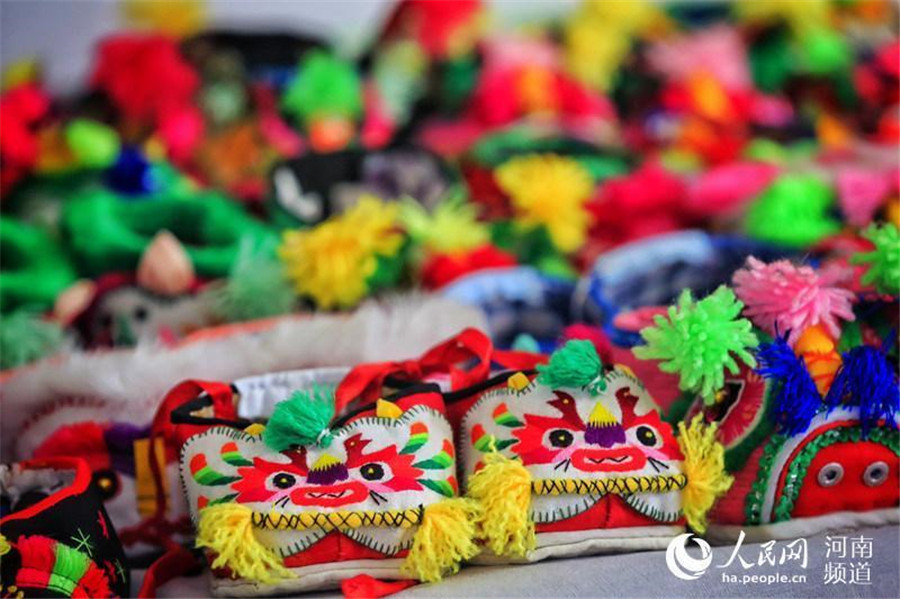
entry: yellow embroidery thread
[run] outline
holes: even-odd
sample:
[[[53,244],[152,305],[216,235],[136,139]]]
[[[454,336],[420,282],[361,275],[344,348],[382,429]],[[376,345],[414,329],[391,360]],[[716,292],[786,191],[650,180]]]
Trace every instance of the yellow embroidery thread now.
[[[687,484],[687,476],[683,474],[676,475],[644,476],[631,476],[591,480],[571,479],[544,479],[532,481],[532,490],[535,495],[585,494],[610,494],[627,495],[646,492],[661,493],[684,488]]]

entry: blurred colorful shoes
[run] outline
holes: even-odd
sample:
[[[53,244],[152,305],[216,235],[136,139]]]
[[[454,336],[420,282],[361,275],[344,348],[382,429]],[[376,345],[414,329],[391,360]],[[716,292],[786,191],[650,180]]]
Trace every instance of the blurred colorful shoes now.
[[[37,597],[106,598],[130,596],[130,572],[121,544],[93,484],[90,469],[84,461],[76,458],[35,459],[0,468],[0,500],[2,504],[2,517],[0,521],[0,554],[2,558],[2,594],[6,597]]]

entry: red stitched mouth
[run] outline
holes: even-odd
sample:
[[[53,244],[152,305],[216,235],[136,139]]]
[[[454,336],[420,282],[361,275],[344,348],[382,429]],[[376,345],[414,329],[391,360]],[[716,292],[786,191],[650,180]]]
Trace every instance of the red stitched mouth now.
[[[291,495],[292,502],[297,505],[321,507],[337,507],[362,502],[368,497],[368,489],[361,483],[357,481],[324,486],[312,486],[302,487],[293,491]]]
[[[332,493],[324,492],[325,493],[308,492],[306,495],[311,498],[320,499],[327,498],[334,499],[338,499],[343,497],[351,491],[349,489],[345,489],[338,492],[330,492]]]
[[[580,449],[573,452],[571,459],[572,465],[579,470],[586,472],[621,472],[638,470],[646,465],[646,458],[644,454],[635,448],[629,447],[608,450],[602,449]]]
[[[611,462],[615,464],[619,464],[633,460],[631,456],[622,456],[620,457],[606,457],[596,458],[586,457],[585,460],[591,463],[597,464],[601,464],[605,462]]]

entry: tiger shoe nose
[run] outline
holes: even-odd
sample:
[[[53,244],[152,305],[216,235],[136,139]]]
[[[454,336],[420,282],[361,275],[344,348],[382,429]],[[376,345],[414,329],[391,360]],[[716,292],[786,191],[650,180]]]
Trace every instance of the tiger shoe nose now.
[[[328,485],[345,480],[350,476],[346,467],[340,460],[333,456],[327,453],[321,455],[313,465],[307,477],[307,482],[311,484],[320,485]]]
[[[609,410],[604,407],[602,403],[598,402],[592,411],[585,430],[585,443],[592,445],[597,445],[601,447],[608,448],[612,447],[618,444],[624,444],[626,440],[624,429],[613,414]]]

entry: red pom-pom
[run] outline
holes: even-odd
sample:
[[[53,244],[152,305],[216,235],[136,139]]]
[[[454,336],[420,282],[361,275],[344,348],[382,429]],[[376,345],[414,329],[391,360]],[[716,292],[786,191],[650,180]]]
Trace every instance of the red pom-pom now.
[[[511,267],[517,264],[515,257],[491,245],[484,245],[466,253],[458,254],[441,254],[430,257],[423,266],[421,275],[424,286],[433,289],[442,287],[462,276],[483,269],[498,267]]]
[[[173,109],[185,106],[190,103],[199,86],[199,78],[195,71],[182,57],[175,41],[164,36],[152,35],[119,35],[107,39],[100,45],[97,64],[92,76],[92,85],[107,94],[115,106],[127,118],[141,122],[155,122]]]

